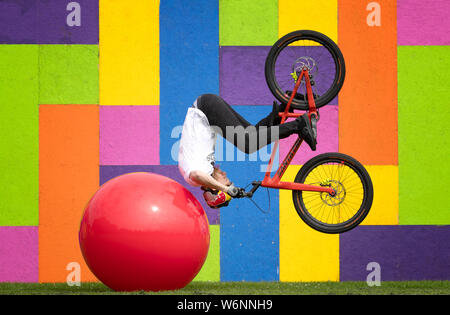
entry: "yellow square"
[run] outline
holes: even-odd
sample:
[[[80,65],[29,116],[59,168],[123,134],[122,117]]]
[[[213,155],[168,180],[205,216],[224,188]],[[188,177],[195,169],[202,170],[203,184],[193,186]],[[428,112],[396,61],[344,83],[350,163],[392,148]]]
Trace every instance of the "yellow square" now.
[[[337,0],[279,0],[279,38],[290,32],[297,30],[312,30],[320,32],[330,37],[336,44],[338,39],[337,4]]]
[[[322,233],[315,230],[306,225],[298,215],[295,209],[292,198],[292,191],[288,190],[280,190],[280,274],[280,281],[289,282],[335,281],[339,281],[339,235],[334,235]],[[291,165],[287,169],[283,177],[283,181],[293,181],[300,167],[296,165]]]
[[[101,105],[159,105],[159,1],[136,0],[131,2],[114,0],[100,0],[99,35],[99,51],[100,76],[99,80],[100,90],[99,96]]]
[[[377,165],[367,166],[365,165],[366,170],[368,171],[372,181],[374,189],[374,197],[371,209],[368,215],[361,224],[363,225],[398,225],[399,207],[399,199],[398,166],[392,165]]]

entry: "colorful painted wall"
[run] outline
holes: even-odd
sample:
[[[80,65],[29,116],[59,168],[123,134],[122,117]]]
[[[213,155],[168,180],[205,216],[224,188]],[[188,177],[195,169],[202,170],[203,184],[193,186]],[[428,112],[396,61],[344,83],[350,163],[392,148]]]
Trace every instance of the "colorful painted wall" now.
[[[120,174],[137,171],[148,171],[166,175],[186,185],[178,172],[176,159],[181,128],[186,110],[199,94],[218,93],[252,123],[267,115],[274,99],[266,86],[263,65],[270,46],[282,35],[297,29],[312,29],[325,33],[339,44],[346,61],[348,75],[337,100],[321,110],[317,153],[339,151],[354,156],[365,165],[373,179],[375,192],[373,207],[362,226],[342,235],[325,235],[308,228],[297,216],[289,192],[270,190],[270,212],[262,213],[248,200],[233,201],[230,206],[219,211],[207,209],[198,190],[188,187],[205,207],[210,222],[211,246],[206,264],[195,280],[228,281],[325,281],[367,280],[369,262],[377,262],[381,268],[381,280],[450,279],[450,211],[446,180],[450,178],[449,155],[450,45],[449,24],[450,2],[445,0],[207,0],[46,0],[0,1],[0,163],[0,282],[66,282],[68,263],[75,262],[81,265],[81,281],[96,281],[83,261],[77,241],[78,225],[86,202],[102,183]],[[236,184],[242,186],[262,177],[271,151],[267,147],[246,158],[222,141],[218,151],[218,162]],[[304,147],[297,154],[284,179],[292,179],[302,164],[314,155]],[[268,207],[267,193],[261,189],[253,199],[264,208]],[[279,154],[283,158],[294,138],[282,141]]]

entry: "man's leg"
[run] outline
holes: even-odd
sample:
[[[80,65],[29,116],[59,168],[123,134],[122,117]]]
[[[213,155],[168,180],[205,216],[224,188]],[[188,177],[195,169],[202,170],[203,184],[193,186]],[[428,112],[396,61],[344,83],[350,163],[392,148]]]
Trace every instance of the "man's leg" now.
[[[293,121],[278,125],[280,121],[278,118],[278,109],[275,108],[269,115],[253,126],[239,114],[219,96],[211,94],[204,94],[197,99],[197,107],[204,112],[211,126],[216,126],[222,131],[222,136],[234,145],[240,150],[248,154],[255,152],[260,149],[277,140],[285,138],[294,133],[299,132],[299,125],[297,121]]]

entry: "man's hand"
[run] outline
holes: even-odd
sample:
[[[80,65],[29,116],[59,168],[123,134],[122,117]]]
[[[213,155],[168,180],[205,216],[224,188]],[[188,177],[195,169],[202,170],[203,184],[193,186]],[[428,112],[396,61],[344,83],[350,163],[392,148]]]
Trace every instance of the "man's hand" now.
[[[237,187],[232,184],[229,187],[228,185],[227,194],[229,195],[233,198],[240,198],[244,197],[244,189],[242,188]]]
[[[201,171],[192,171],[190,174],[190,179],[196,183],[202,186],[210,188],[216,190],[220,190],[226,192],[228,188],[229,187],[219,182],[212,177],[212,176],[205,173]]]

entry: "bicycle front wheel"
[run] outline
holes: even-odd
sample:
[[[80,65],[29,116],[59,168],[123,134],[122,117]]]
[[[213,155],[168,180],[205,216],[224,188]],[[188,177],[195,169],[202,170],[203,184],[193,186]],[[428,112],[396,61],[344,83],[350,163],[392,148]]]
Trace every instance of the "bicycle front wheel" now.
[[[307,68],[313,85],[312,87],[315,98],[315,103],[317,108],[325,105],[332,101],[337,95],[343,84],[345,76],[345,64],[343,56],[339,48],[330,38],[325,35],[315,31],[305,30],[291,32],[279,39],[272,47],[266,59],[265,68],[265,75],[268,86],[273,95],[281,102],[285,104],[289,101],[289,96],[286,91],[292,90],[299,75],[304,67]],[[294,98],[291,104],[292,108],[306,111],[309,107],[306,97],[306,86],[303,81],[297,92],[300,96]]]
[[[326,153],[317,156],[308,161],[299,171],[295,179],[295,183],[302,183],[332,188],[334,193],[306,191],[293,191],[293,199],[294,205],[298,214],[303,221],[311,227],[321,232],[334,234],[348,231],[354,228],[362,222],[369,212],[373,199],[373,187],[371,179],[368,173],[361,163],[349,156],[341,153]]]

